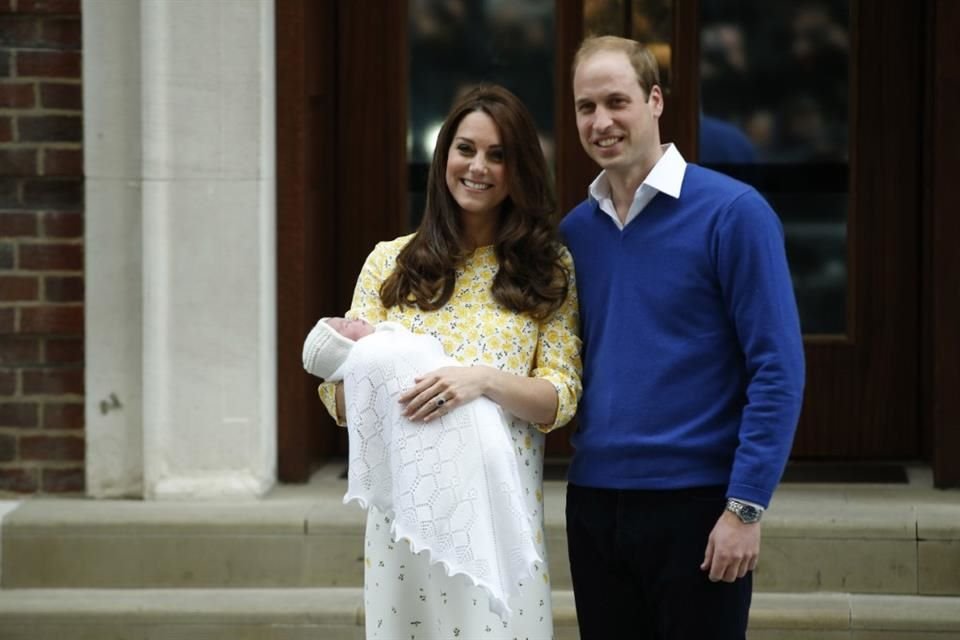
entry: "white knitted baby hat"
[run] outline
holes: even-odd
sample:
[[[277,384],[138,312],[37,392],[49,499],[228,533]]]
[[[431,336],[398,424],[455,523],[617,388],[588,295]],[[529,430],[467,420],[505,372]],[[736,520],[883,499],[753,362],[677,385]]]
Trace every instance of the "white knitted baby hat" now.
[[[326,380],[332,376],[346,359],[355,343],[354,341],[341,335],[325,321],[329,318],[322,318],[313,328],[308,335],[304,343],[302,355],[304,369],[311,374]]]

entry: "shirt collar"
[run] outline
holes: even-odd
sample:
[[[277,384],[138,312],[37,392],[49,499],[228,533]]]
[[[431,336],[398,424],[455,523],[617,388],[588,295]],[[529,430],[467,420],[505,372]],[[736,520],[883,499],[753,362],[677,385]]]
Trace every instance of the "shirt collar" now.
[[[673,143],[669,143],[661,146],[663,154],[651,170],[643,182],[638,188],[635,194],[635,199],[639,196],[645,185],[674,198],[679,197],[687,163]],[[596,203],[612,197],[606,171],[604,169],[590,185],[588,192],[590,199]]]

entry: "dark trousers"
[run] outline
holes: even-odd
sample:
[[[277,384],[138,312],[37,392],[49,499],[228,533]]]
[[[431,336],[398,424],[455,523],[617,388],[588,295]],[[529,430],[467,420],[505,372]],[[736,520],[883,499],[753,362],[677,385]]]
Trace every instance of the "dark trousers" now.
[[[568,485],[566,515],[569,554],[581,640],[744,640],[752,592],[752,572],[732,583],[712,582],[701,568],[709,534],[725,508],[724,486],[664,491],[610,490]]]

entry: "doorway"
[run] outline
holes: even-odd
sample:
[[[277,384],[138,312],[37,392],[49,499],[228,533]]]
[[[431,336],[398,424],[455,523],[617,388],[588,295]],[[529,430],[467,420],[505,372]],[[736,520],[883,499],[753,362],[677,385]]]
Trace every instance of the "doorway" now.
[[[794,215],[796,242],[803,233],[842,233],[842,244],[821,249],[843,259],[842,275],[830,291],[841,298],[805,332],[807,379],[805,403],[793,452],[794,459],[886,460],[921,457],[920,366],[920,251],[922,131],[912,91],[889,91],[889,78],[912,78],[924,65],[924,12],[905,4],[849,0],[842,16],[847,33],[845,154],[843,161],[819,162],[805,168],[727,166],[775,200],[800,186],[815,194],[843,192],[841,218],[832,212],[823,226],[824,211],[815,205]],[[280,478],[285,481],[304,481],[317,460],[346,453],[345,434],[334,427],[317,400],[314,382],[303,373],[297,358],[303,337],[319,316],[341,314],[348,306],[352,288],[363,259],[377,241],[398,236],[409,229],[411,176],[408,161],[409,13],[421,3],[313,2],[309,0],[277,0],[280,329]],[[668,116],[662,123],[663,139],[674,141],[688,161],[698,161],[701,151],[701,100],[710,89],[703,83],[704,25],[716,22],[717,0],[617,0],[618,22],[607,31],[636,37],[637,11],[653,11],[669,61]],[[565,211],[581,200],[596,170],[580,148],[573,121],[569,63],[590,19],[591,0],[557,0],[554,5],[554,139],[558,197]],[[565,429],[548,437],[548,455],[563,456],[569,452]]]

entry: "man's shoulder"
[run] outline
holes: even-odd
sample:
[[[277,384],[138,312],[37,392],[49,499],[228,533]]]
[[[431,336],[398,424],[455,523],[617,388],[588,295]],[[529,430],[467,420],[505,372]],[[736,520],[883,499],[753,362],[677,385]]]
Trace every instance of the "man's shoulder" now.
[[[691,191],[698,193],[706,193],[714,197],[735,199],[746,193],[756,191],[751,185],[720,172],[694,163],[688,163],[684,178],[684,189],[690,187]]]
[[[589,217],[597,206],[595,202],[589,198],[587,198],[567,212],[560,225],[562,230],[568,229],[572,226],[589,219]]]
[[[692,207],[699,211],[710,211],[714,214],[707,219],[719,221],[718,229],[739,232],[748,229],[752,230],[748,235],[754,236],[762,228],[782,234],[782,226],[778,216],[768,201],[753,186],[724,174],[698,165],[689,165],[687,178],[685,178],[684,189],[687,196],[686,207]]]
[[[751,185],[719,172],[699,165],[689,164],[687,170],[680,199],[679,206],[686,208],[693,207],[698,210],[708,209],[723,217],[743,213],[750,215],[777,216],[765,198]]]

